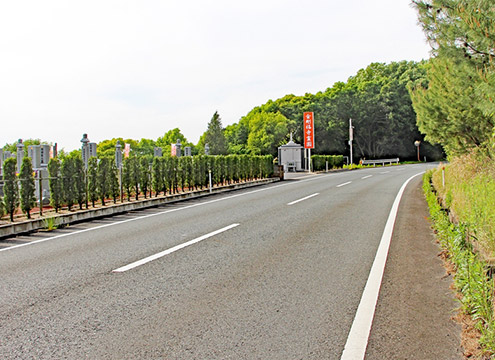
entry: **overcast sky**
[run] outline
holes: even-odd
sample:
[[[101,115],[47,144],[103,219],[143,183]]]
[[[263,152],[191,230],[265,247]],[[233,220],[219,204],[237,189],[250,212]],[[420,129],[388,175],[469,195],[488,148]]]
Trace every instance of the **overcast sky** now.
[[[96,142],[117,137],[138,139],[145,138],[155,139],[178,126],[189,141],[196,143],[217,109],[225,126],[236,122],[254,107],[289,94],[301,95],[323,91],[338,81],[345,81],[370,63],[427,59],[430,52],[409,0],[260,0],[238,1],[233,0],[185,1],[155,0],[88,0],[82,1],[25,0],[1,2],[0,11],[0,146],[18,139],[36,138],[57,143],[68,151],[79,147],[83,132],[87,133],[90,140]]]

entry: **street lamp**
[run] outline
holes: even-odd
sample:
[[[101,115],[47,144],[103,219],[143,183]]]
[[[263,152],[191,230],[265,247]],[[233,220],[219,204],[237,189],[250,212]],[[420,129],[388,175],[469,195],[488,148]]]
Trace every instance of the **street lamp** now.
[[[414,144],[417,148],[417,157],[419,163],[420,161],[420,156],[419,149],[421,141],[417,140],[414,143]]]

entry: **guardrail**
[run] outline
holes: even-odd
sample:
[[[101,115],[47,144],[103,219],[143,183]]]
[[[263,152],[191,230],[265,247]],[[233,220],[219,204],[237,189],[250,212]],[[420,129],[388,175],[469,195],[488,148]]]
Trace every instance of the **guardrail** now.
[[[43,218],[33,219],[0,225],[0,239],[42,229],[46,227],[45,220],[50,217],[58,226],[81,222],[124,213],[136,210],[154,207],[183,200],[199,198],[233,190],[242,189],[267,184],[281,180],[281,178],[269,178],[263,179],[217,187],[213,188],[211,193],[209,189],[197,190],[171,195],[155,197],[136,201],[131,201],[118,204],[113,204],[103,207],[84,210],[74,210],[66,214],[57,214]]]
[[[385,159],[367,160],[361,160],[361,162],[359,162],[363,165],[369,165],[373,164],[373,166],[376,166],[376,164],[380,164],[384,166],[386,164],[390,164],[394,163],[398,164],[399,162],[399,158],[396,158],[392,159]]]

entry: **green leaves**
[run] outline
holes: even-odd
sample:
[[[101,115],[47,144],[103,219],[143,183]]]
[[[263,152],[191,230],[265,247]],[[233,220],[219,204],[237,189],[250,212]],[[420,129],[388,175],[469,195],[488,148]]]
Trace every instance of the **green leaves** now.
[[[31,218],[30,211],[36,206],[35,187],[32,164],[30,158],[24,157],[22,161],[19,178],[20,182],[20,203],[22,211],[27,214],[27,218],[30,219]]]
[[[5,211],[10,215],[10,220],[14,222],[14,215],[19,205],[19,188],[16,176],[16,160],[13,158],[9,158],[5,160],[3,167],[4,193],[4,199],[3,197]]]
[[[495,54],[495,31],[493,24],[495,9],[491,0],[480,0],[476,1],[466,0],[419,0],[414,2],[419,14],[419,19],[436,55],[428,70],[429,84],[417,87],[413,94],[413,103],[418,116],[418,126],[430,141],[442,144],[450,155],[459,155],[467,153],[474,148],[487,148],[492,142],[491,133],[495,123],[495,106],[493,105],[495,93],[495,69],[493,61]]]

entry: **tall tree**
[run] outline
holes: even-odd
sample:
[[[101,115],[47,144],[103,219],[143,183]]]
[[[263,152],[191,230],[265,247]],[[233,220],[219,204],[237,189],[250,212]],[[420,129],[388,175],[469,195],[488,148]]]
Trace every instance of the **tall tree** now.
[[[431,45],[435,56],[428,71],[429,84],[419,87],[414,94],[413,99],[414,108],[418,114],[418,125],[430,140],[442,143],[450,154],[462,154],[468,152],[473,148],[488,148],[492,140],[490,136],[495,122],[495,108],[493,101],[495,94],[495,66],[493,61],[495,54],[495,32],[492,21],[495,17],[495,8],[492,0],[413,0],[418,12],[420,22]]]
[[[60,170],[60,161],[57,157],[50,159],[48,166],[49,180],[50,196],[50,205],[54,208],[56,213],[58,212],[61,207],[62,200],[63,196],[62,191],[62,184]]]
[[[204,135],[204,144],[208,144],[210,149],[209,152],[210,155],[223,155],[227,153],[227,147],[226,140],[223,129],[220,116],[216,110],[208,125],[208,127]]]
[[[98,159],[95,157],[91,157],[88,161],[87,173],[88,183],[88,197],[91,202],[93,207],[95,207],[95,204],[98,199],[99,195],[98,190]]]
[[[110,173],[110,168],[111,158],[101,158],[98,164],[98,173],[97,177],[98,181],[97,180],[98,186],[98,194],[101,201],[102,206],[105,206],[105,200],[110,194],[110,187],[111,183],[110,178],[111,174]]]
[[[73,157],[74,175],[75,199],[78,204],[80,209],[83,210],[83,204],[86,203],[86,209],[87,207],[87,191],[86,178],[86,174],[83,162],[80,151]]]
[[[75,179],[75,173],[74,160],[72,156],[67,156],[62,160],[61,169],[62,187],[63,199],[67,206],[69,211],[71,211],[75,201],[76,201],[76,193],[74,177]]]
[[[31,217],[30,211],[36,206],[35,187],[35,183],[31,159],[25,156],[22,161],[19,178],[20,182],[20,203],[22,211],[26,214],[28,219],[32,218]]]
[[[4,197],[3,199],[5,211],[10,215],[10,221],[13,222],[14,220],[14,215],[19,205],[19,189],[17,180],[16,175],[16,160],[13,158],[9,158],[5,160],[3,167],[4,193]]]

